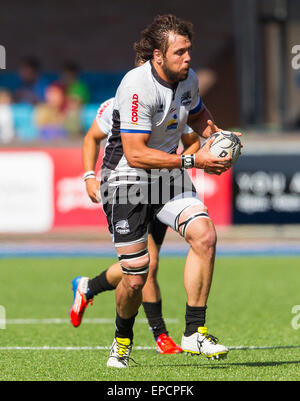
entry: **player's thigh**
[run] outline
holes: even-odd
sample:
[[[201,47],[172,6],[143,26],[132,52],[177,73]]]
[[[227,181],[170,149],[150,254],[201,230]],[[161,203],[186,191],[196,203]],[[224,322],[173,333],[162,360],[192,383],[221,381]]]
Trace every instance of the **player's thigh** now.
[[[181,192],[164,204],[158,211],[156,217],[163,223],[167,225],[184,237],[189,230],[189,226],[197,220],[204,219],[209,219],[208,210],[200,198],[190,178],[186,172],[182,170],[181,175],[179,175],[176,184],[176,189],[181,189]]]
[[[169,225],[172,229],[180,233],[185,238],[189,225],[197,219],[204,218],[209,218],[208,212],[206,207],[200,199],[200,198],[193,193],[183,193],[182,197],[178,197],[166,203],[157,215],[157,218],[161,220],[165,224]]]
[[[148,212],[148,205],[140,203],[138,204],[133,204],[129,202],[120,202],[119,192],[125,190],[117,186],[112,195],[105,204],[102,205],[107,219],[108,227],[112,237],[112,240],[116,248],[124,246],[130,246],[142,242],[146,242],[148,233],[147,228],[149,219]]]
[[[164,224],[156,218],[155,214],[155,207],[151,205],[150,213],[151,213],[152,218],[148,226],[148,232],[151,236],[153,241],[157,246],[159,248],[160,248],[164,240],[168,226]]]
[[[141,289],[145,283],[148,275],[149,269],[150,258],[147,245],[147,242],[139,242],[134,244],[128,245],[117,246],[116,249],[121,267],[123,275],[123,286],[134,289]]]
[[[159,255],[161,245],[158,245],[154,240],[152,234],[148,233],[148,248],[150,257],[149,272],[148,279],[156,278],[157,272],[158,271]]]
[[[127,187],[116,187],[108,201],[103,205],[103,209],[106,215],[110,233],[117,252],[122,271],[122,279],[123,283],[133,283],[139,287],[145,282],[149,268],[149,255],[147,245],[147,239],[148,233],[147,228],[149,220],[148,205],[140,203],[136,204],[128,202],[123,202],[120,193],[123,197]]]

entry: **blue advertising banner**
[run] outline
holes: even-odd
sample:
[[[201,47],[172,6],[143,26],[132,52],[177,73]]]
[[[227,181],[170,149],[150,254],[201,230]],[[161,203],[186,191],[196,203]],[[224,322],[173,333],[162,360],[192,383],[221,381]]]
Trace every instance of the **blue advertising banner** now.
[[[300,154],[272,154],[262,155],[244,155],[239,159],[234,168],[233,181],[234,188],[233,195],[233,224],[300,224]]]

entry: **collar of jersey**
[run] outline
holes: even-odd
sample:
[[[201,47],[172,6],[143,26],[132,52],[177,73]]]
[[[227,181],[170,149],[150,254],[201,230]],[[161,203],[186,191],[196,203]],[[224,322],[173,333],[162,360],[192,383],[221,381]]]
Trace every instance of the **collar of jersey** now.
[[[173,91],[176,91],[178,84],[177,82],[175,85],[173,85],[169,84],[169,83],[161,78],[157,72],[154,66],[153,65],[152,61],[150,59],[151,70],[152,74],[154,77],[161,85],[170,89]]]

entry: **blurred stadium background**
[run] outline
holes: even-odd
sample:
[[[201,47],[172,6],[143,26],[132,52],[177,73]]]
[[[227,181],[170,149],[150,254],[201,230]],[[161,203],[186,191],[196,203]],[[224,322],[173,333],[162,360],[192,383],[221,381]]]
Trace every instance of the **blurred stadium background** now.
[[[113,96],[122,76],[132,67],[134,60],[133,43],[139,36],[140,31],[159,13],[173,13],[194,23],[195,37],[193,52],[193,67],[199,77],[199,89],[204,101],[212,112],[219,126],[225,129],[243,131],[244,153],[230,173],[221,177],[205,176],[205,200],[219,232],[219,253],[300,254],[300,62],[296,52],[300,42],[300,3],[296,0],[232,0],[141,2],[133,0],[96,1],[90,0],[82,7],[82,2],[32,1],[21,2],[2,0],[0,20],[0,44],[6,51],[5,69],[0,69],[0,256],[63,254],[77,254],[114,255],[102,209],[89,202],[82,179],[81,148],[82,138],[89,127],[101,102]],[[170,245],[178,238],[170,231],[163,251],[169,253],[184,252],[185,244],[181,241],[175,248]]]

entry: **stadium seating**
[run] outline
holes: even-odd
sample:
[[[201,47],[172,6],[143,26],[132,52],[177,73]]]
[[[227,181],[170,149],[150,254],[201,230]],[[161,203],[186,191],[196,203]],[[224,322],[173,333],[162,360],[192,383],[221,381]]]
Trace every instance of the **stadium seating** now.
[[[98,103],[90,103],[82,107],[81,114],[81,121],[84,132],[88,132],[87,131],[91,125],[96,115],[99,105]]]
[[[84,72],[80,74],[80,78],[86,83],[90,90],[90,103],[83,106],[81,114],[82,124],[84,131],[87,131],[95,117],[99,105],[104,101],[115,96],[115,93],[120,82],[124,75],[124,72]],[[37,140],[38,134],[34,121],[34,107],[28,104],[13,104],[12,109],[16,133],[16,137],[20,140],[25,141]],[[18,88],[20,81],[17,73],[4,71],[0,74],[0,86],[9,90],[13,93]],[[49,84],[59,79],[59,74],[56,72],[47,72],[42,75],[43,77]]]
[[[12,109],[15,132],[17,139],[24,141],[31,141],[37,139],[38,133],[34,121],[34,106],[27,104],[13,104]]]
[[[91,96],[90,103],[100,103],[109,98],[114,96],[117,88],[121,80],[124,75],[124,72],[84,72],[80,74],[80,78],[87,84],[90,90]],[[17,73],[13,72],[8,72],[4,71],[6,72],[1,72],[0,79],[0,87],[6,88],[13,92],[16,90],[20,83]],[[56,72],[48,72],[41,75],[49,84],[59,79],[59,74]]]
[[[17,89],[20,84],[20,80],[17,74],[12,72],[6,72],[1,71],[0,78],[0,88],[5,88],[13,92]]]

